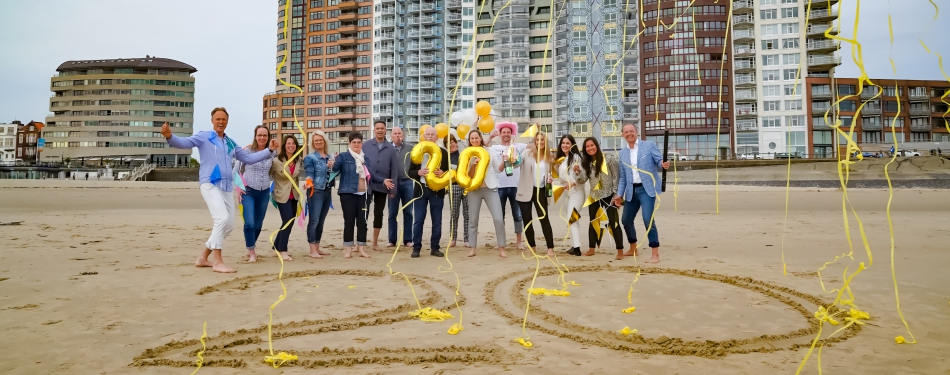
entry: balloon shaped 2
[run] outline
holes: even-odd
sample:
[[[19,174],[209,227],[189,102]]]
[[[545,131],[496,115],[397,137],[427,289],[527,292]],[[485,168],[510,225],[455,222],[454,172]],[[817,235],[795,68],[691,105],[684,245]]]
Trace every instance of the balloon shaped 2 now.
[[[411,150],[410,157],[413,163],[421,164],[425,155],[429,155],[429,160],[425,167],[430,172],[425,176],[428,187],[434,191],[441,190],[448,186],[450,182],[454,177],[454,171],[444,171],[441,177],[435,176],[435,170],[440,168],[442,156],[441,148],[433,142],[429,141],[421,141]]]
[[[484,181],[489,168],[490,160],[490,153],[483,147],[467,147],[459,154],[459,167],[455,176],[459,185],[465,189],[464,193],[466,194],[479,188]],[[475,167],[474,175],[469,176],[469,170],[468,166],[472,157],[480,158]]]

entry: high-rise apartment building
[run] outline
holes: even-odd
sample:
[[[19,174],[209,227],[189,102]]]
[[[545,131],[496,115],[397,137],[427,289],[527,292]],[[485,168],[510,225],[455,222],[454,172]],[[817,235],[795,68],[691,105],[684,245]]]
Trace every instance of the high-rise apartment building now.
[[[373,2],[365,0],[291,0],[290,15],[286,14],[286,0],[280,0],[277,11],[277,58],[275,67],[280,66],[275,92],[266,94],[263,99],[262,123],[270,128],[273,139],[289,134],[302,138],[294,123],[294,115],[307,132],[318,129],[325,131],[333,149],[343,149],[348,132],[359,131],[368,136],[372,121],[371,104],[372,34]],[[304,95],[289,86],[282,84],[281,79],[304,90]],[[288,61],[281,65],[286,54]]]
[[[374,118],[385,121],[390,128],[394,126],[404,128],[407,140],[416,142],[419,138],[419,128],[426,124],[434,125],[441,122],[448,122],[449,112],[474,107],[474,73],[471,68],[474,64],[475,49],[472,45],[475,19],[475,0],[425,0],[414,2],[383,0],[375,4],[373,35],[374,41],[373,66],[372,113]]]
[[[943,115],[948,109],[948,105],[941,101],[941,97],[950,90],[950,83],[942,81],[871,79],[882,88],[865,86],[858,96],[857,78],[843,78],[811,77],[806,80],[808,130],[808,142],[817,158],[834,158],[847,150],[847,138],[840,134],[836,135],[830,124],[841,121],[841,129],[846,132],[853,131],[853,139],[863,150],[874,152],[889,149],[895,142],[893,131],[900,149],[904,143],[950,142],[950,138]],[[855,111],[864,103],[859,116]],[[836,136],[838,148],[834,149]],[[836,106],[832,104],[842,99]]]
[[[558,3],[555,26],[556,66],[556,134],[571,133],[578,137],[596,136],[600,139],[602,148],[606,150],[620,149],[625,144],[619,134],[624,123],[631,123],[639,126],[639,68],[636,35],[638,31],[637,16],[639,12],[636,3],[626,3],[620,0],[600,0],[592,2],[578,1]]]
[[[732,43],[727,34],[729,4],[715,0],[669,1],[645,0],[643,6],[644,32],[640,40],[642,128],[646,138],[661,144],[664,131],[670,130],[670,150],[702,160],[730,157],[733,131],[733,70],[729,60]]]
[[[46,142],[41,161],[59,161],[65,158],[90,161],[144,161],[163,165],[187,165],[192,150],[169,149],[159,130],[164,123],[169,123],[174,133],[181,136],[190,136],[193,131],[193,114],[195,88],[194,67],[176,60],[146,56],[141,58],[71,61],[61,64],[57,69],[58,74],[51,78],[50,110],[43,136]]]
[[[835,67],[841,63],[840,57],[834,56],[840,44],[823,36],[826,30],[835,35],[838,30],[832,24],[838,13],[830,6],[838,1],[817,1],[811,3],[811,12],[806,14],[808,2],[795,0],[735,0],[733,4],[733,32],[734,50],[736,135],[735,150],[741,154],[758,154],[768,159],[778,153],[798,153],[805,156],[818,152],[808,147],[807,134],[808,109],[803,84],[808,77],[832,77]]]

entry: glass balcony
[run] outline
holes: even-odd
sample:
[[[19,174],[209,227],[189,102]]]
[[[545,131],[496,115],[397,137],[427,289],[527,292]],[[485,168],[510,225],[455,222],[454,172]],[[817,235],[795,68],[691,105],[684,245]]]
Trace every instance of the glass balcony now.
[[[755,75],[753,74],[736,74],[734,83],[738,85],[742,84],[746,85],[750,84],[754,85],[756,84]]]
[[[829,56],[809,56],[807,60],[807,66],[811,67],[834,66],[841,65],[841,57]]]
[[[753,29],[737,29],[732,33],[733,39],[737,41],[741,40],[750,39],[755,39],[755,34]]]
[[[530,73],[526,72],[500,72],[496,71],[495,76],[496,79],[522,78],[528,78],[530,77]]]
[[[736,90],[734,95],[735,100],[739,100],[746,101],[753,100],[753,101],[757,99],[756,90]]]
[[[757,115],[757,108],[754,106],[744,106],[738,105],[740,106],[736,106],[736,116],[753,116]]]
[[[747,13],[753,11],[754,6],[752,1],[733,1],[733,12],[737,14],[742,13]]]
[[[752,45],[737,45],[734,49],[735,55],[738,56],[750,56],[755,55],[756,51],[755,47]]]
[[[743,119],[736,121],[736,127],[737,131],[754,131],[758,130],[758,123],[756,119]]]
[[[623,88],[628,89],[637,89],[640,83],[636,80],[625,80],[624,83]]]
[[[748,25],[752,26],[755,22],[755,17],[751,14],[745,14],[743,15],[737,15],[733,16],[733,25],[736,26],[744,25]]]
[[[930,116],[932,110],[928,107],[911,107],[909,110],[910,115],[913,116]]]
[[[735,60],[734,65],[734,70],[752,70],[756,69],[755,59],[738,59],[740,60]]]
[[[827,39],[821,39],[819,40],[808,40],[806,44],[806,48],[808,52],[827,51],[832,51],[840,49],[840,42]]]
[[[825,8],[827,9],[812,10],[809,14],[809,20],[812,21],[836,19],[838,16],[838,9]]]
[[[823,35],[827,30],[831,34],[838,34],[838,27],[831,24],[809,24],[806,30],[806,34],[810,36],[818,36]]]

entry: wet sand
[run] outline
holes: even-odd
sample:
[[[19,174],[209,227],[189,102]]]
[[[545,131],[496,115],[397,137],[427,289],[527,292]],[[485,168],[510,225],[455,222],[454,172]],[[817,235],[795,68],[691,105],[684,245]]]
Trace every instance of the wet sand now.
[[[538,261],[542,268],[534,286],[560,289],[559,274],[548,260],[523,259],[512,244],[505,260],[484,245],[495,243],[487,210],[483,210],[479,255],[466,259],[467,249],[453,248],[447,252],[461,283],[458,311],[453,296],[457,281],[445,258],[409,258],[410,249],[400,249],[391,267],[408,275],[419,301],[418,306],[405,279],[388,275],[391,252],[370,252],[373,259],[342,259],[340,211],[331,212],[322,245],[333,255],[321,260],[309,259],[304,231],[295,225],[289,244],[295,261],[285,263],[287,298],[274,310],[274,349],[299,355],[299,360],[275,370],[266,366],[268,308],[282,292],[276,278],[280,264],[274,254],[263,250],[258,264],[243,263],[242,220],[226,242],[225,258],[239,273],[224,275],[193,267],[194,258],[210,232],[211,219],[195,183],[48,181],[0,181],[0,222],[23,221],[19,226],[0,226],[0,327],[0,372],[7,374],[70,373],[131,374],[191,373],[203,324],[207,320],[206,364],[198,374],[307,373],[327,370],[342,374],[494,373],[607,374],[652,373],[762,374],[795,372],[818,328],[812,313],[835,298],[824,292],[814,271],[848,250],[841,211],[842,191],[792,187],[784,243],[788,275],[782,273],[785,188],[720,186],[718,214],[714,186],[679,184],[678,198],[664,193],[656,219],[660,233],[662,262],[655,266],[642,263],[647,258],[615,260],[610,239],[594,257],[562,256],[566,224],[556,213],[552,221],[565,276],[571,296],[532,296],[526,331],[522,332],[526,292]],[[902,189],[895,192],[892,207],[901,307],[919,344],[895,345],[894,336],[909,337],[896,313],[891,271],[885,189],[849,189],[849,198],[863,223],[875,262],[851,283],[856,304],[872,316],[865,326],[847,331],[823,349],[821,363],[826,374],[938,374],[950,371],[950,289],[950,231],[947,220],[950,207],[947,190]],[[853,214],[849,217],[855,259],[828,266],[823,274],[826,289],[839,288],[846,265],[850,273],[867,258]],[[430,324],[408,316],[417,306],[447,309],[455,318]],[[259,248],[267,248],[266,237],[279,227],[279,214],[270,208]],[[642,268],[632,296],[635,313],[623,314],[638,265]],[[456,336],[445,333],[461,316],[464,330]],[[446,209],[442,245],[448,242],[448,213]],[[804,372],[818,373],[814,354]],[[615,333],[625,327],[639,330],[634,336]],[[529,349],[513,341],[520,337],[534,343]],[[582,231],[582,249],[587,247],[586,226]]]

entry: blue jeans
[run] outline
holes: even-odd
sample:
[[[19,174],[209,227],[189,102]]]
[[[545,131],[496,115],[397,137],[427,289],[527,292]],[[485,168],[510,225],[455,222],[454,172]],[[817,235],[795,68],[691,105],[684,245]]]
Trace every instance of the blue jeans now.
[[[656,198],[648,195],[642,186],[635,186],[633,192],[633,201],[624,201],[623,208],[623,213],[621,221],[627,236],[628,243],[632,244],[637,242],[637,237],[634,224],[634,220],[637,213],[642,206],[642,217],[645,227],[649,229],[647,234],[649,242],[649,247],[657,249],[660,245],[658,238],[658,232],[656,226],[656,221],[654,218],[653,223],[650,222],[654,211]]]
[[[330,208],[332,197],[330,187],[322,190],[315,190],[309,198],[308,207],[309,220],[307,226],[307,239],[309,244],[319,244],[321,241],[326,217]]]
[[[444,197],[426,187],[423,187],[421,197],[413,203],[415,219],[413,229],[413,251],[420,251],[422,247],[422,236],[424,223],[426,216],[426,208],[429,208],[432,216],[431,235],[431,250],[440,250],[440,245],[442,224],[442,220],[444,201]]]
[[[502,219],[504,220],[506,213],[505,209],[506,199],[511,206],[515,225],[515,234],[519,236],[522,234],[523,228],[522,213],[519,205],[516,199],[517,191],[517,187],[499,187],[497,189],[501,204],[502,212]]]
[[[413,199],[414,187],[414,181],[406,179],[397,182],[397,187],[395,196],[388,199],[389,210],[388,221],[388,229],[389,243],[393,244],[397,244],[398,238],[398,224],[397,219],[399,209]],[[403,244],[411,242],[413,238],[413,204],[411,204],[403,210]]]
[[[260,234],[270,198],[270,194],[269,190],[257,190],[247,187],[242,198],[244,226],[243,231],[247,249],[254,249]]]

